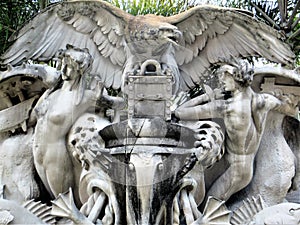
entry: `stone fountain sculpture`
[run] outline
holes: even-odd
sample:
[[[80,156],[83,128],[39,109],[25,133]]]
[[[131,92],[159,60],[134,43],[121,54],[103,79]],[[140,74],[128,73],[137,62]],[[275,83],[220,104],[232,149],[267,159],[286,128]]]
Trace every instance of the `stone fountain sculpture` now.
[[[279,64],[291,66],[295,56],[284,42],[284,36],[251,16],[248,11],[207,6],[198,6],[178,15],[165,17],[151,15],[133,16],[103,1],[74,1],[54,4],[36,16],[12,37],[13,45],[1,58],[3,69],[0,74],[0,118],[1,184],[0,217],[1,223],[10,224],[70,223],[81,224],[253,224],[277,222],[295,224],[299,221],[299,167],[300,154],[299,121],[295,118],[298,114],[300,90],[300,76],[298,71],[281,66],[256,68],[240,58],[259,56]],[[270,214],[280,209],[282,213],[271,219]],[[116,90],[114,96],[110,90]]]

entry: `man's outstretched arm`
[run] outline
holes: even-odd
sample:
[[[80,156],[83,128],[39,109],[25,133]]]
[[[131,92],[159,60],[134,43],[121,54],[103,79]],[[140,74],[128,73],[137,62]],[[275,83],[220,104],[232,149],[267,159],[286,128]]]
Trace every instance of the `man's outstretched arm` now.
[[[297,104],[299,103],[300,99],[300,97],[299,96],[291,95],[282,95],[274,96],[270,94],[264,94],[264,98],[266,102],[266,106],[271,110],[274,110],[283,114],[294,117],[298,112],[298,109]]]
[[[224,117],[225,107],[226,105],[225,100],[217,100],[200,105],[193,104],[199,100],[195,98],[189,101],[195,100],[192,102],[186,102],[186,103],[175,110],[175,116],[182,120],[196,120],[205,119],[218,118],[222,118]]]

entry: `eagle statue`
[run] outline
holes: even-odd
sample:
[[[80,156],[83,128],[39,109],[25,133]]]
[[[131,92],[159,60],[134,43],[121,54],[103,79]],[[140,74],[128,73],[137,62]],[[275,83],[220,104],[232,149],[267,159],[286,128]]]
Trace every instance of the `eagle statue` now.
[[[206,71],[211,65],[232,57],[260,56],[274,62],[286,65],[292,63],[295,56],[288,45],[284,41],[285,37],[279,32],[257,20],[247,11],[236,9],[211,6],[197,6],[177,15],[166,17],[154,15],[143,15],[133,16],[116,7],[104,1],[97,0],[93,1],[71,1],[53,4],[37,15],[10,39],[15,42],[1,58],[1,64],[17,65],[27,60],[44,61],[52,59],[59,49],[65,48],[67,44],[82,48],[87,48],[94,59],[91,73],[100,76],[106,87],[117,89],[122,86],[122,79],[126,73],[138,68],[148,59],[154,59],[161,64],[162,69],[170,69],[175,77],[179,90],[187,90],[202,82],[207,75]]]

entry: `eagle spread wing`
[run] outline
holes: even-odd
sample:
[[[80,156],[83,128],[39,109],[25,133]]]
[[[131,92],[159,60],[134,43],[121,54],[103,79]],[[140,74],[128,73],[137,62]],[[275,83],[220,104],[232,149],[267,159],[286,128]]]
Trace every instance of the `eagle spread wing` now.
[[[48,60],[55,56],[56,51],[70,44],[80,48],[88,48],[94,59],[92,73],[99,74],[107,87],[120,88],[122,81],[122,75],[130,56],[140,52],[129,47],[129,41],[135,40],[132,35],[144,40],[144,45],[151,53],[151,43],[157,39],[156,44],[160,41],[158,31],[163,27],[166,31],[166,24],[170,24],[170,29],[176,29],[183,35],[175,42],[170,39],[170,44],[175,49],[169,57],[174,57],[180,72],[181,89],[188,89],[205,80],[204,73],[210,65],[232,57],[261,56],[278,63],[288,64],[293,61],[294,55],[287,44],[283,43],[283,36],[278,32],[263,23],[256,20],[247,13],[241,10],[208,6],[201,6],[195,7],[183,13],[171,17],[151,16],[151,25],[141,15],[139,20],[127,13],[102,1],[86,1],[76,2],[65,2],[51,6],[34,18],[15,35],[13,39],[15,42],[12,46],[2,57],[2,63],[16,65],[27,59],[40,60]],[[138,25],[132,26],[132,21],[138,21]]]
[[[177,26],[179,30],[183,33],[184,42],[177,50],[175,54],[176,60],[181,71],[181,77],[188,88],[206,78],[200,75],[204,75],[204,71],[212,64],[220,62],[225,59],[229,59],[232,57],[240,57],[259,56],[264,57],[271,61],[284,64],[288,64],[292,63],[295,56],[291,50],[289,45],[283,42],[285,37],[280,33],[249,15],[250,13],[246,11],[236,9],[207,6],[199,6],[180,14],[167,18],[167,22]]]
[[[88,48],[94,59],[93,65],[91,73],[96,73],[100,75],[107,87],[111,86],[115,88],[120,87],[122,68],[125,62],[124,41],[124,28],[128,20],[126,17],[131,16],[121,10],[112,6],[105,2],[95,1],[88,1],[86,2],[65,2],[51,6],[44,11],[37,15],[16,34],[11,39],[16,42],[12,46],[2,57],[2,62],[5,64],[9,63],[13,65],[19,64],[23,61],[30,59],[40,61],[47,61],[54,57],[56,53],[59,49],[65,49],[67,44],[73,45],[79,48]]]

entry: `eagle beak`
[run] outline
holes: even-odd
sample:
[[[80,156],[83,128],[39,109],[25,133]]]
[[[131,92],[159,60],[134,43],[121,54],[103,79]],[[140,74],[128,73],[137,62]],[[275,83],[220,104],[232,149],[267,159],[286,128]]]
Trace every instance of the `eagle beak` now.
[[[183,36],[181,32],[180,31],[176,29],[175,31],[174,29],[174,35],[175,43],[178,44],[182,41]]]
[[[182,33],[180,31],[176,30],[172,31],[174,32],[168,34],[165,36],[167,40],[177,46],[180,43],[182,39]]]
[[[181,41],[182,39],[182,35],[181,31],[178,30],[177,27],[172,25],[168,24],[168,26],[163,26],[159,27],[159,36],[160,36],[165,39],[174,44],[174,45],[178,45]]]

